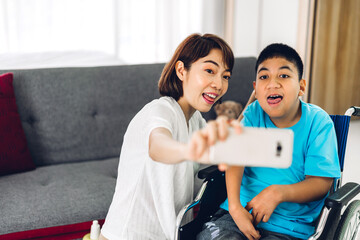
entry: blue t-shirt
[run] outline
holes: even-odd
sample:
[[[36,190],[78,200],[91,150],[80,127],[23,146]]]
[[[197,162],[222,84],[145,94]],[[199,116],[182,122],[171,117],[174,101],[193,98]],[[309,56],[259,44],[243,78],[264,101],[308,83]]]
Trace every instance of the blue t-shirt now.
[[[333,123],[328,114],[319,107],[300,101],[302,111],[300,120],[293,126],[289,128],[294,132],[293,160],[290,168],[284,169],[257,167],[246,167],[244,173],[242,181],[240,199],[243,206],[267,187],[274,184],[292,184],[300,182],[304,180],[306,175],[339,178],[340,176],[340,170],[337,149],[336,135]],[[325,197],[321,200],[305,203],[300,203],[284,202],[278,205],[271,216],[268,222],[261,222],[257,227],[303,239],[307,239],[315,232],[314,222],[319,215],[323,206]],[[270,118],[262,109],[257,100],[247,107],[244,113],[243,125],[249,127],[277,128],[272,122]],[[228,211],[228,199],[220,207]]]

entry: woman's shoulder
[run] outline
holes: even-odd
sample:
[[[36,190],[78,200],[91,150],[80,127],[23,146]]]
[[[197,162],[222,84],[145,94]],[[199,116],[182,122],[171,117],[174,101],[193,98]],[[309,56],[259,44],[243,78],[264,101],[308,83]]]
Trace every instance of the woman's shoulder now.
[[[161,97],[161,98],[153,100],[145,105],[140,111],[136,113],[132,120],[131,120],[129,125],[128,130],[134,131],[138,131],[140,129],[144,130],[149,128],[153,128],[155,126],[163,126],[168,128],[172,128],[173,123],[176,122],[177,114],[172,100],[167,97]]]
[[[155,99],[145,105],[139,112],[140,113],[146,114],[150,114],[150,112],[154,114],[158,113],[169,112],[169,111],[174,112],[176,109],[176,105],[177,103],[173,98],[169,97],[161,97],[157,99]]]

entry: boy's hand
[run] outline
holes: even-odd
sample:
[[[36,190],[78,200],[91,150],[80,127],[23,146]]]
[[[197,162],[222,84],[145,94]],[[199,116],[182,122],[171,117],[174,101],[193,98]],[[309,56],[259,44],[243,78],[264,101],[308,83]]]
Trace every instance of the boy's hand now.
[[[266,222],[267,222],[275,209],[281,202],[281,192],[279,188],[279,185],[271,185],[262,191],[249,202],[245,208],[245,209],[249,211],[252,209],[252,215],[254,219],[254,226],[257,226],[261,221]]]
[[[250,240],[257,240],[261,237],[259,233],[255,228],[253,224],[253,217],[245,208],[241,207],[239,208],[230,212],[230,213],[233,219],[237,226],[244,235]]]

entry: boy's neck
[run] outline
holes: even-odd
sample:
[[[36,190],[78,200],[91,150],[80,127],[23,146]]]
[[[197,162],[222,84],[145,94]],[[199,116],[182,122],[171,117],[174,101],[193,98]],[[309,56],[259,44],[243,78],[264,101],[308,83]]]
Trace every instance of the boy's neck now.
[[[286,116],[279,118],[272,118],[270,117],[271,120],[274,124],[276,126],[279,128],[288,128],[293,126],[300,120],[302,112],[301,109],[301,105],[300,98],[297,102],[297,107],[293,109],[295,110],[293,112],[289,112]]]

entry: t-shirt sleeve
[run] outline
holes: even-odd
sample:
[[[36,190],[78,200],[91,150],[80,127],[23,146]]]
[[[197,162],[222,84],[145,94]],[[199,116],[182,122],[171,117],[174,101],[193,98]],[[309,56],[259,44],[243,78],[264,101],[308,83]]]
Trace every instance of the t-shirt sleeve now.
[[[257,102],[254,102],[248,106],[244,111],[243,115],[243,119],[241,121],[242,125],[246,127],[254,127],[254,119],[255,121],[258,117],[259,111],[259,107],[257,104]]]
[[[324,177],[329,177],[340,178],[340,171],[338,155],[336,135],[333,123],[329,116],[326,116],[323,120],[318,120],[318,124],[313,127],[310,135],[308,145],[307,152],[305,160],[305,175],[319,176]]]
[[[169,104],[161,102],[157,103],[159,104],[154,104],[148,111],[146,115],[147,121],[146,119],[145,129],[144,129],[148,134],[149,135],[152,130],[156,128],[162,127],[168,129],[173,135],[173,125],[176,119],[175,118],[175,114],[173,109]]]

